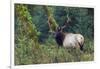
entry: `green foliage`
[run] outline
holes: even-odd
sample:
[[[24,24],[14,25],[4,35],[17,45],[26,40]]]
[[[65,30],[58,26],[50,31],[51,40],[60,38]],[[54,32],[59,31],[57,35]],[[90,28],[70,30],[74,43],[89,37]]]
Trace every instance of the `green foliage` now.
[[[46,43],[47,44],[41,44],[39,48],[34,50],[32,49],[34,48],[31,48],[33,43],[32,43],[31,39],[29,42],[31,43],[27,43],[26,41],[26,43],[22,41],[20,44],[19,46],[18,44],[19,47],[16,46],[15,49],[16,50],[15,53],[16,56],[15,59],[16,60],[15,64],[18,65],[34,64],[38,64],[53,63],[66,62],[70,62],[85,61],[90,61],[94,60],[94,54],[93,50],[94,52],[93,45],[93,41],[88,40],[90,39],[85,39],[88,41],[86,41],[84,46],[84,50],[83,52],[78,49],[70,49],[72,48],[66,49],[62,47],[58,49],[57,46],[57,45],[54,41],[54,39],[51,39],[49,38]]]
[[[17,42],[21,42],[17,40],[22,40],[23,35],[25,37],[27,38],[25,39],[32,39],[34,44],[34,46],[38,46],[38,35],[41,33],[37,31],[36,27],[32,22],[32,18],[27,8],[27,5],[20,4],[16,4],[18,5],[15,5],[15,9],[16,19],[15,21],[18,21],[14,23],[16,23],[15,26],[15,34],[16,32],[15,36],[16,34],[15,38],[15,40],[16,38],[15,43]]]
[[[33,5],[19,4],[15,4],[15,47],[15,65],[35,64],[50,63],[68,62],[86,61],[90,61],[94,60],[94,36],[94,26],[93,21],[94,17],[94,9],[90,8],[85,8],[67,7],[63,7],[54,6],[56,7],[51,6],[47,6]],[[72,21],[67,27],[65,30],[67,32],[81,33],[85,38],[84,50],[83,52],[78,49],[74,49],[70,48],[66,49],[62,47],[58,49],[57,45],[54,38],[50,33],[49,30],[51,31],[55,31],[56,27],[60,25],[61,26],[65,23],[67,15],[69,15]],[[52,23],[51,28],[52,29],[49,29],[48,22],[48,17],[51,23]]]

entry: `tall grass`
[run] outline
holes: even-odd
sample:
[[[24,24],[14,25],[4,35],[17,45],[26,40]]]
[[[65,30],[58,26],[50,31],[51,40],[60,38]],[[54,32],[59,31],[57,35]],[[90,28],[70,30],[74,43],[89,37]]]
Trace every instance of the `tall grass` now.
[[[44,44],[39,44],[41,45],[37,48],[35,48],[33,43],[32,40],[33,39],[28,39],[23,37],[23,40],[18,40],[17,44],[16,42],[15,45],[15,65],[19,65],[34,64],[40,64],[53,63],[68,62],[73,62],[88,61],[93,61],[94,57],[94,44],[93,42],[95,41],[85,38],[84,50],[83,52],[78,49],[74,49],[70,48],[68,50],[68,48],[66,49],[62,47],[58,49],[57,45],[54,39],[50,38],[48,38]]]

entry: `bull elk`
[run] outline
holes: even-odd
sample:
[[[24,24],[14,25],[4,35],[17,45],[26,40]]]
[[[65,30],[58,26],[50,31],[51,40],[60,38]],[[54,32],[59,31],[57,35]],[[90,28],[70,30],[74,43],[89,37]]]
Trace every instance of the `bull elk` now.
[[[84,41],[84,37],[80,34],[77,34],[65,32],[62,30],[67,27],[66,26],[71,20],[67,15],[67,20],[65,24],[62,26],[58,26],[56,29],[56,31],[54,31],[56,43],[58,44],[58,47],[62,46],[66,48],[70,48],[68,47],[73,48],[80,48],[78,49],[83,50]]]

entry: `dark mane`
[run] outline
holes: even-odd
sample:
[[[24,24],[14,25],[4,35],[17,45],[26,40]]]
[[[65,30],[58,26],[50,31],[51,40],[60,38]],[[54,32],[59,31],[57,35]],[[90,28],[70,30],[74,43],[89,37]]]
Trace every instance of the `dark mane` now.
[[[55,39],[58,45],[61,46],[63,45],[64,38],[65,36],[63,32],[56,32],[56,34]]]

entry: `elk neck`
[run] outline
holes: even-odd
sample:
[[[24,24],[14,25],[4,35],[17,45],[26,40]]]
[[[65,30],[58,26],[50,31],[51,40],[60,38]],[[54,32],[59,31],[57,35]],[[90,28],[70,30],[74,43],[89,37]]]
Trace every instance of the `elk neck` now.
[[[63,42],[65,37],[65,34],[62,32],[56,32],[56,34],[55,39],[58,45],[63,46]]]

